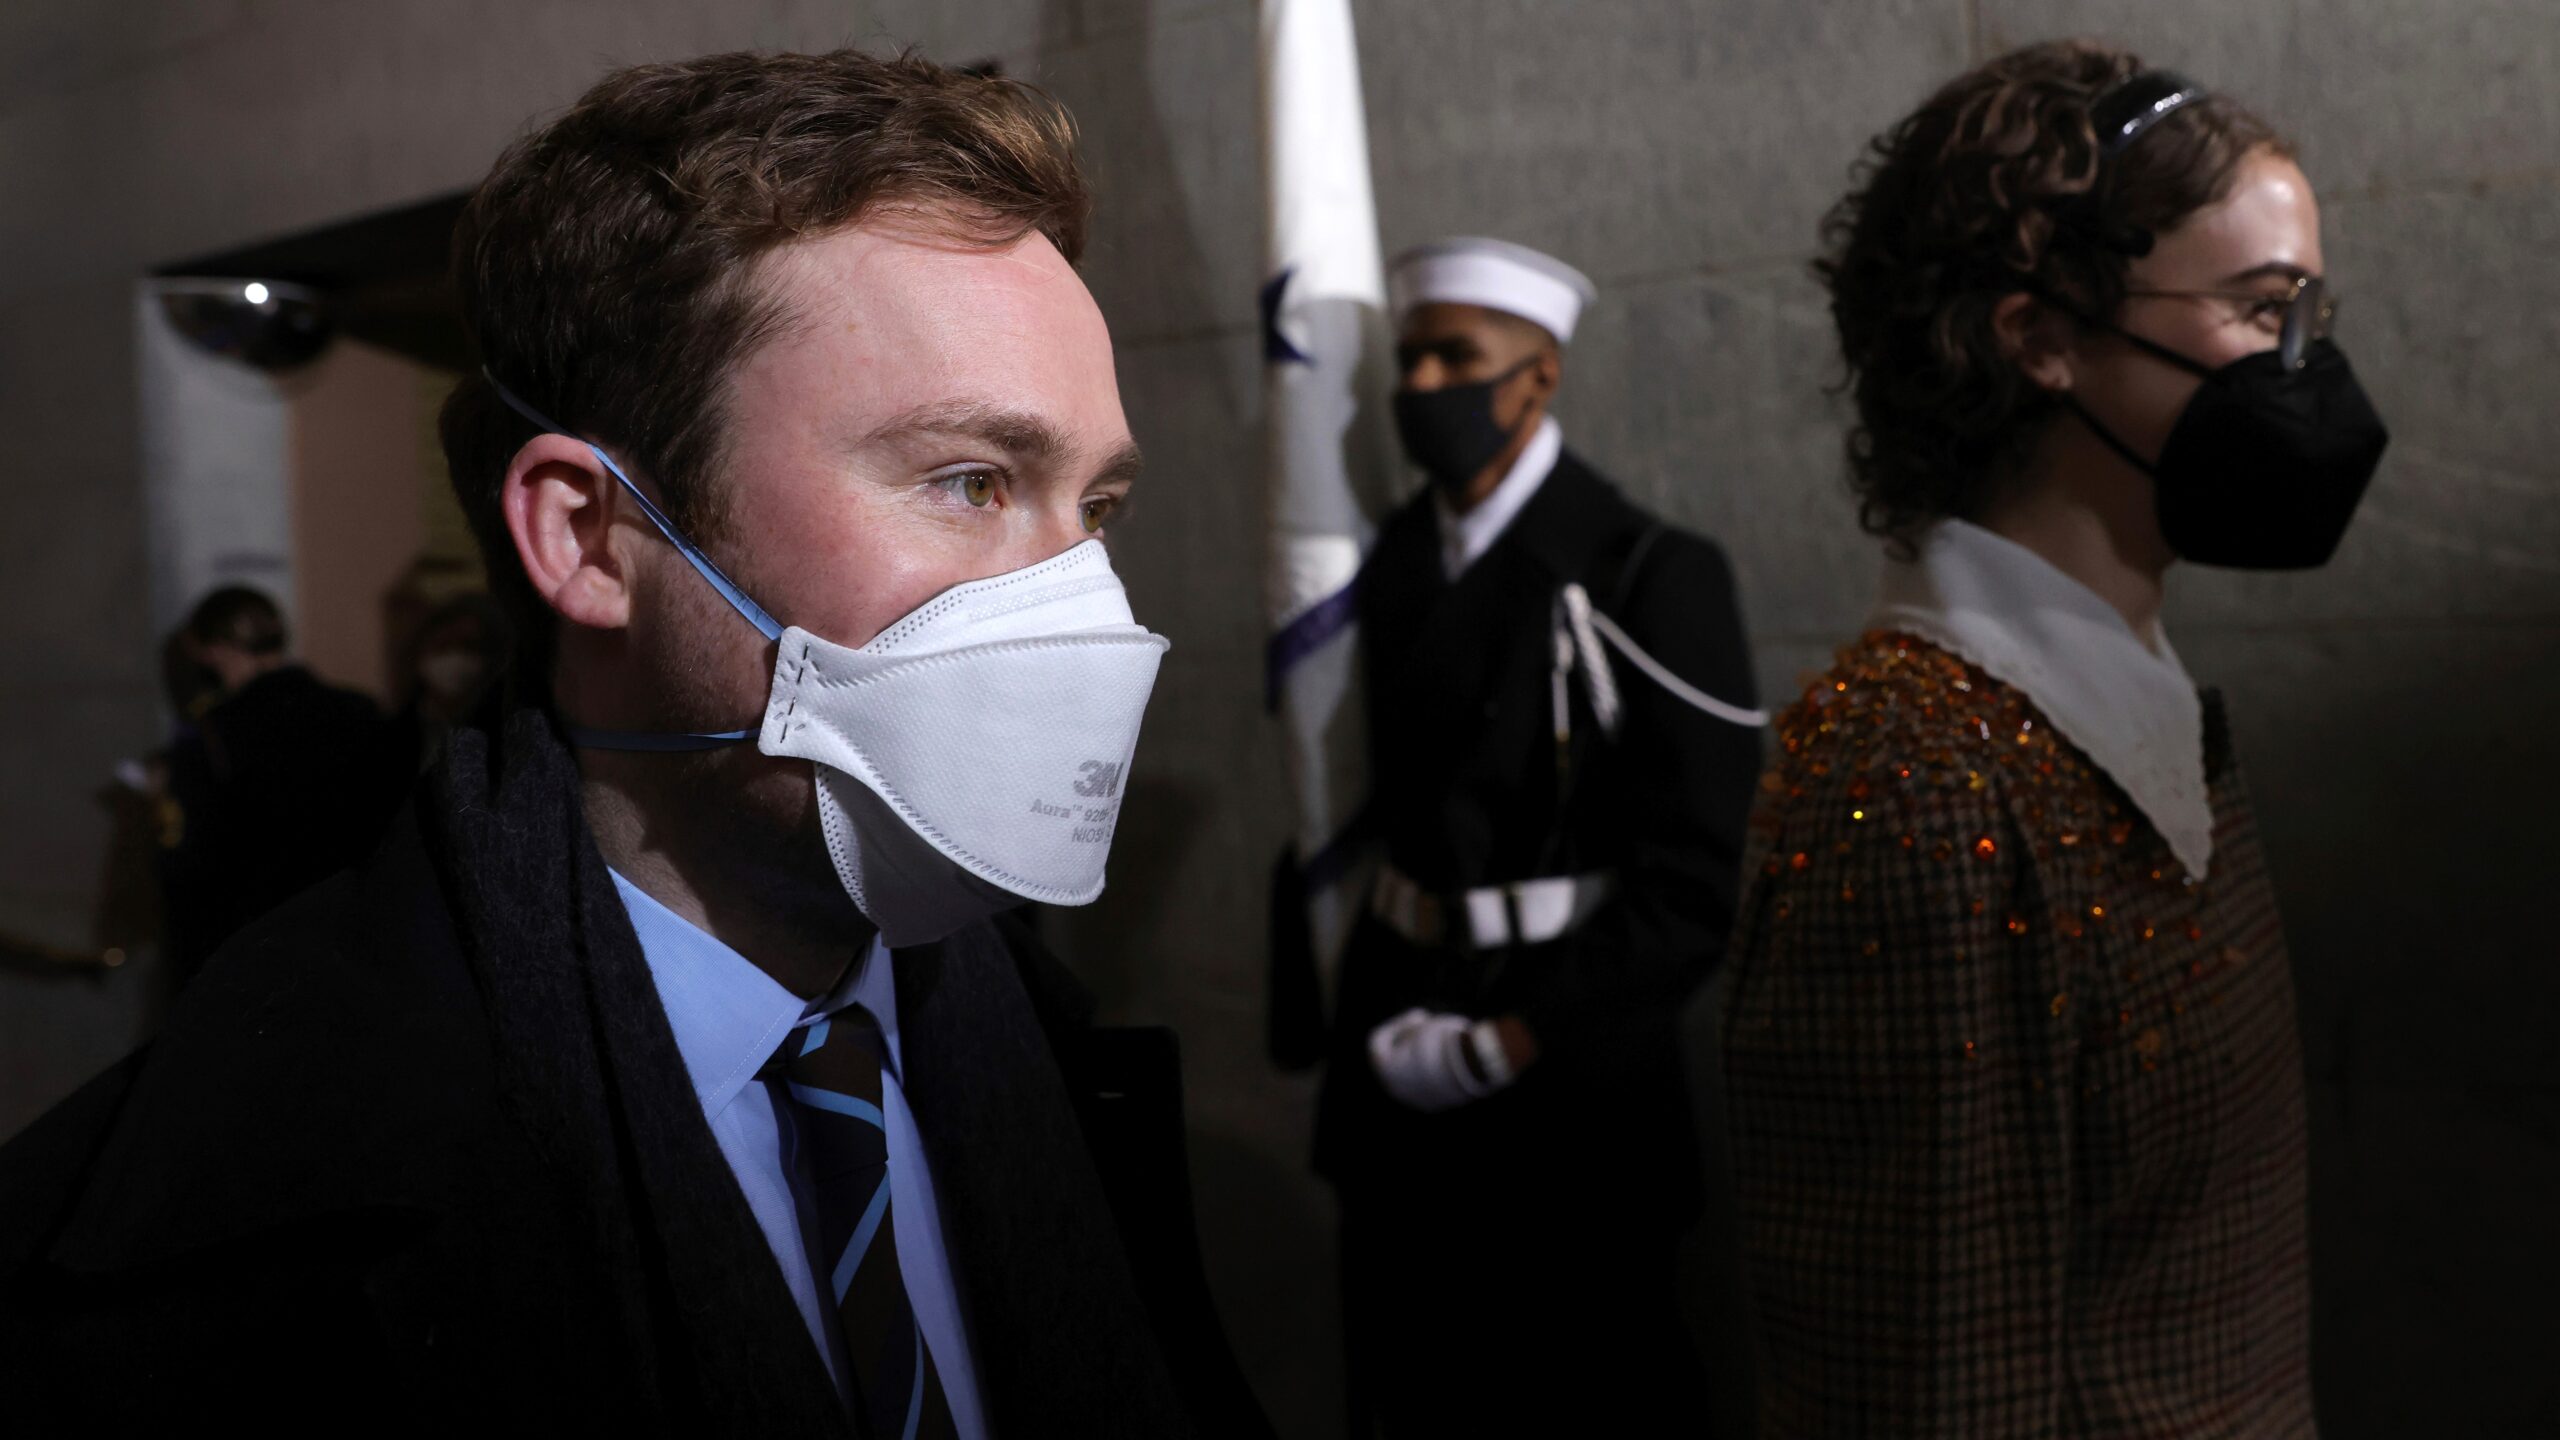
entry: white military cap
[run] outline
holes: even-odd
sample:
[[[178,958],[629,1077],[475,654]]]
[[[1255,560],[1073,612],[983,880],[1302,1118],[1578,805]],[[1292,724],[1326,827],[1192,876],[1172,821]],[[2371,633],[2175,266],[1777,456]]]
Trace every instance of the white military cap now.
[[[1522,245],[1490,238],[1455,238],[1409,249],[1394,260],[1388,278],[1390,310],[1399,326],[1415,307],[1431,303],[1471,304],[1520,317],[1545,328],[1560,344],[1569,342],[1582,309],[1597,297],[1594,285],[1582,272],[1552,257]]]

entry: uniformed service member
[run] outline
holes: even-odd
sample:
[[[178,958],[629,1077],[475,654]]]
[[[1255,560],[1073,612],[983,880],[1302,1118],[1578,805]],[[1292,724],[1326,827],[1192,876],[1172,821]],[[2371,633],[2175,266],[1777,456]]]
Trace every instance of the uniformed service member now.
[[[1705,1383],[1673,1293],[1674,1244],[1702,1201],[1693,1123],[1674,1036],[1676,1013],[1718,959],[1732,918],[1745,815],[1762,754],[1754,687],[1727,560],[1714,543],[1647,514],[1569,449],[1551,408],[1590,282],[1574,268],[1519,245],[1469,238],[1402,255],[1390,277],[1401,381],[1394,412],[1404,449],[1432,483],[1386,522],[1359,586],[1372,774],[1369,822],[1383,865],[1345,957],[1317,1132],[1318,1166],[1339,1191],[1354,1434],[1590,1433],[1703,1412]]]

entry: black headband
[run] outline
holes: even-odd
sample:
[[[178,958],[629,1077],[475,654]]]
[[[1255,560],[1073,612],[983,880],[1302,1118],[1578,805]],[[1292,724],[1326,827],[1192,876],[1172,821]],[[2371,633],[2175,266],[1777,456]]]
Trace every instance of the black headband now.
[[[2121,153],[2153,126],[2184,107],[2206,98],[2206,92],[2183,76],[2167,70],[2139,72],[2098,97],[2090,108],[2101,163]],[[2099,218],[2090,192],[2079,192],[2048,204],[2058,225],[2086,241],[2133,259],[2149,254],[2155,239],[2147,229],[2127,224],[2108,224]]]
[[[2134,75],[2097,99],[2092,105],[2091,116],[2101,158],[2111,157],[2125,150],[2148,129],[2185,106],[2207,98],[2204,90],[2183,76],[2171,71],[2155,70]]]

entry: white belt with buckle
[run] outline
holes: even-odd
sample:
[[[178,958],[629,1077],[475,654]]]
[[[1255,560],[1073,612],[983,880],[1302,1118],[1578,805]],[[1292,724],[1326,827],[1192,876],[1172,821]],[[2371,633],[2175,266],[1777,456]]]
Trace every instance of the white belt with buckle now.
[[[1385,924],[1415,945],[1435,948],[1450,940],[1452,911],[1462,908],[1474,949],[1493,949],[1513,943],[1512,915],[1518,916],[1518,941],[1523,944],[1538,944],[1556,939],[1578,927],[1607,900],[1611,887],[1607,874],[1548,877],[1470,889],[1451,897],[1424,889],[1390,865],[1380,865],[1372,896],[1371,911]]]

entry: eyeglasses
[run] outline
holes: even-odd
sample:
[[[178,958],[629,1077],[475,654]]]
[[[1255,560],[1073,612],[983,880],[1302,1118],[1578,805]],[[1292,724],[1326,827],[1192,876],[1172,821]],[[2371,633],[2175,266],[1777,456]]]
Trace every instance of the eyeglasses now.
[[[2219,299],[2241,305],[2243,317],[2255,321],[2282,316],[2278,352],[2286,369],[2297,370],[2304,367],[2311,345],[2330,336],[2339,300],[2318,276],[2301,276],[2292,281],[2289,292],[2222,289],[2173,290],[2128,289],[2127,298]]]

